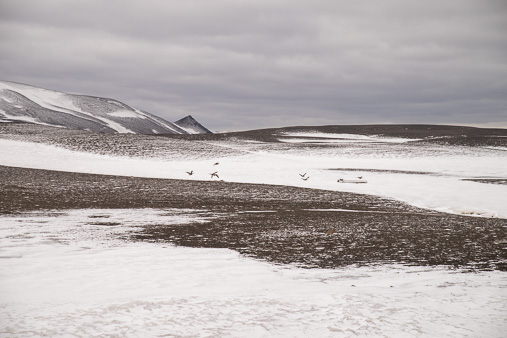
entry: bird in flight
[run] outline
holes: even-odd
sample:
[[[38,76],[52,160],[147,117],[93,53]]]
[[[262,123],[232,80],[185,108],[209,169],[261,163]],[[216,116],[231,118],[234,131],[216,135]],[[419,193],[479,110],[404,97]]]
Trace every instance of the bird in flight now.
[[[303,179],[305,177],[307,173],[303,173],[305,174],[299,174]]]
[[[310,176],[306,176],[308,177],[302,177],[302,180],[307,181],[308,180]]]
[[[363,176],[359,176],[356,178],[361,179],[363,178]]]
[[[218,172],[215,172],[210,174],[211,176],[211,180],[213,177],[217,177],[219,180],[219,177],[217,173]]]
[[[192,174],[193,176],[193,170],[189,172],[187,171],[186,173],[191,176]]]
[[[215,162],[217,163],[214,163],[214,166],[219,165],[219,162]]]

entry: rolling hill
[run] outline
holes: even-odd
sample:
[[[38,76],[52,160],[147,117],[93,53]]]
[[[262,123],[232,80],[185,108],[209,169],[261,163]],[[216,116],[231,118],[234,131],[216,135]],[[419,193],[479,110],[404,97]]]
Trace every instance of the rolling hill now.
[[[114,99],[83,95],[71,94],[8,81],[0,81],[0,122],[20,121],[32,123],[79,130],[86,130],[104,133],[162,134],[188,134],[211,133],[208,129],[204,127],[190,115],[174,123],[165,120],[161,118],[130,106],[124,103]]]

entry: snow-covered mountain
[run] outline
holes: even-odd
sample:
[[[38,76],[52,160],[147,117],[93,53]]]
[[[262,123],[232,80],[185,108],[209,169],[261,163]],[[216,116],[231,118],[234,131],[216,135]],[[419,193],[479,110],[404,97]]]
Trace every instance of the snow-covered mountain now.
[[[8,81],[0,81],[0,122],[13,121],[21,121],[80,130],[88,130],[96,132],[111,133],[158,134],[187,134],[212,133],[190,116],[183,118],[176,124],[130,106],[114,99],[82,95],[75,95]]]

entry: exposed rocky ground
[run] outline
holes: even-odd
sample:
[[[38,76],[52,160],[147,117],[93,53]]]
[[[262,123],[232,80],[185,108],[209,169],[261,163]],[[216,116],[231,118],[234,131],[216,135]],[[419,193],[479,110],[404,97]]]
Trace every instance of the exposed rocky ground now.
[[[280,264],[294,264],[305,267],[333,268],[353,264],[399,263],[417,265],[441,265],[474,269],[490,269],[507,270],[507,219],[467,217],[429,211],[373,196],[281,186],[172,180],[81,174],[0,166],[0,212],[6,214],[32,210],[48,212],[53,209],[98,208],[188,208],[207,213],[210,221],[206,223],[171,225],[163,224],[147,227],[144,231],[133,236],[131,240],[160,241],[194,247],[230,248],[246,255]],[[94,220],[108,226],[121,226],[117,224],[108,224],[106,220]],[[335,209],[322,212],[314,209]]]
[[[66,148],[71,150],[89,152],[97,154],[134,157],[169,158],[194,158],[198,156],[202,158],[208,157],[225,156],[235,151],[229,149],[213,147],[203,142],[191,142],[184,138],[171,140],[169,144],[166,137],[149,135],[115,134],[104,134],[87,131],[81,131],[24,123],[0,123],[0,138],[48,144]]]
[[[225,156],[229,153],[235,153],[230,149],[221,149],[219,154],[215,153],[220,149],[210,147],[206,142],[221,141],[233,142],[236,140],[258,142],[260,147],[269,147],[269,143],[276,143],[279,150],[292,150],[300,148],[326,148],[321,144],[292,144],[283,149],[279,143],[285,133],[299,132],[338,133],[419,139],[419,141],[411,142],[409,146],[431,144],[453,145],[469,147],[507,147],[507,129],[494,129],[453,126],[419,125],[375,125],[341,126],[295,127],[278,128],[215,134],[171,134],[152,136],[144,135],[104,134],[50,127],[25,123],[0,123],[0,137],[4,138],[53,144],[74,150],[87,151],[96,153],[132,156],[143,156],[146,152],[153,156],[165,157],[178,149],[190,156],[197,154],[204,155],[212,148],[215,156]],[[171,149],[167,149],[167,137],[172,140]],[[404,144],[390,146],[404,148]],[[332,147],[340,147],[336,144]]]
[[[450,145],[475,146],[507,146],[507,129],[481,128],[458,126],[434,125],[343,125],[341,126],[289,127],[256,130],[213,135],[184,135],[183,137],[187,139],[206,140],[221,138],[224,139],[234,137],[250,138],[254,140],[269,142],[278,142],[280,137],[283,133],[308,132],[369,135],[376,135],[388,137],[396,137],[416,139],[422,139],[417,142]],[[180,138],[183,136],[177,135],[172,135],[167,137]]]

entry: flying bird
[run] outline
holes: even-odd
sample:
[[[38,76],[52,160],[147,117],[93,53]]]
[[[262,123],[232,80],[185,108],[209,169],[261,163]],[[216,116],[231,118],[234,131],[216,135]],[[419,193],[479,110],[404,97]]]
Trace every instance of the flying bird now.
[[[305,174],[298,174],[302,177],[305,177],[307,173],[303,173]]]
[[[219,165],[219,162],[215,162],[217,163],[214,163],[214,166]]]
[[[307,181],[308,180],[310,176],[306,176],[308,177],[302,177],[302,180]]]
[[[359,176],[356,178],[361,179],[363,178],[363,176]]]
[[[186,173],[191,176],[192,174],[193,176],[193,170],[189,172],[187,171]]]
[[[211,180],[213,177],[217,177],[219,180],[219,177],[217,173],[218,172],[213,172],[215,173],[210,174],[211,176]]]

